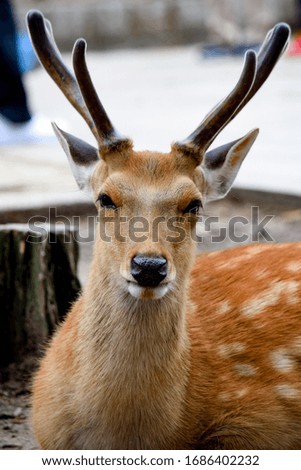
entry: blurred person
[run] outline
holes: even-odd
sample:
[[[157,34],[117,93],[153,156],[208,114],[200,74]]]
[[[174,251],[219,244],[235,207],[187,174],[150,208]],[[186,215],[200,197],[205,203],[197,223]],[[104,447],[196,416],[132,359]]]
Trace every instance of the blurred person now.
[[[11,4],[9,0],[0,0],[0,145],[6,145],[28,143],[46,143],[54,139],[50,123],[46,118],[32,114],[28,102],[22,79],[17,48],[17,35],[13,12]]]
[[[296,0],[296,25],[295,23],[296,29],[294,35],[293,35],[291,43],[289,47],[288,54],[288,55],[292,57],[297,56],[301,56],[301,0]]]
[[[300,38],[301,36],[301,0],[296,0],[296,33],[295,31],[296,36]]]

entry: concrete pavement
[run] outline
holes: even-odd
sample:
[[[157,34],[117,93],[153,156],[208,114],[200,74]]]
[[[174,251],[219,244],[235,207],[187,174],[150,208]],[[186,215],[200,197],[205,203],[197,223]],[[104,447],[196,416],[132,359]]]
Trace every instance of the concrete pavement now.
[[[88,63],[93,79],[102,101],[115,126],[124,134],[133,138],[137,149],[144,149],[168,151],[171,141],[185,137],[196,127],[207,112],[232,89],[242,68],[243,58],[202,59],[198,48],[189,46],[175,48],[88,53]],[[268,81],[248,105],[224,131],[215,143],[215,146],[240,137],[254,127],[260,127],[260,135],[245,162],[236,181],[237,187],[301,196],[301,134],[300,130],[301,114],[301,58],[284,57],[276,67]],[[78,190],[68,166],[66,158],[58,143],[50,145],[36,145],[0,147],[0,210],[34,208],[51,205],[72,204],[88,200]],[[84,122],[63,96],[44,70],[39,69],[26,76],[26,85],[33,110],[48,117],[50,121],[59,118],[68,122],[70,132],[93,143],[93,139]],[[70,64],[70,56],[66,56],[66,61]]]

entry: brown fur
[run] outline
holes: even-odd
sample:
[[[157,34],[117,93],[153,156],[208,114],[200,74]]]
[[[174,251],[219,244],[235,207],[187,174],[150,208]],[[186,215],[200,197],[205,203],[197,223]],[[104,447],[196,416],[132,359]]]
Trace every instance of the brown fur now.
[[[33,392],[33,424],[36,436],[43,449],[301,449],[301,243],[282,245],[254,245],[199,256],[194,260],[194,244],[190,235],[195,227],[196,219],[191,223],[184,214],[180,223],[186,234],[181,242],[167,242],[168,228],[164,222],[160,224],[158,242],[149,236],[141,242],[115,240],[113,228],[107,228],[113,242],[107,243],[97,237],[89,279],[81,297],[75,304],[53,338],[34,381]],[[126,155],[107,155],[94,172],[91,183],[95,201],[100,192],[105,192],[118,202],[120,216],[143,215],[150,223],[158,216],[178,216],[189,201],[202,196],[206,183],[199,170],[194,170],[188,157],[187,166],[176,155],[129,151]],[[128,275],[131,258],[138,253],[165,256],[168,260],[171,288],[164,297],[156,300],[151,289],[146,289],[141,298],[134,298],[128,292],[124,276]],[[123,235],[127,235],[128,225],[123,223]],[[104,209],[99,209],[101,225]]]

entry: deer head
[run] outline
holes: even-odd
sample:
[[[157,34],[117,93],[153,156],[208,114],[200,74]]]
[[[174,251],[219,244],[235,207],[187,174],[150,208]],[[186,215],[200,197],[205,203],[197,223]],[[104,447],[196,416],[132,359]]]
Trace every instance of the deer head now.
[[[99,213],[100,227],[106,226],[106,238],[112,241],[100,250],[97,263],[94,256],[94,270],[106,269],[107,275],[126,292],[137,298],[158,299],[186,283],[192,260],[192,234],[202,207],[206,202],[224,197],[228,192],[243,161],[258,135],[258,129],[254,129],[241,138],[212,150],[208,150],[216,137],[247,103],[266,80],[287,45],[290,31],[286,24],[280,23],[269,32],[258,54],[251,50],[246,53],[241,75],[232,92],[208,114],[194,132],[184,140],[173,143],[169,153],[135,151],[131,140],[119,134],[110,120],[93,86],[86,63],[86,41],[78,38],[73,51],[74,76],[64,64],[54,39],[50,22],[38,11],[30,11],[27,18],[31,39],[41,63],[69,101],[85,120],[96,139],[97,147],[93,147],[80,139],[63,131],[53,124],[55,133],[69,160],[71,168],[80,189],[91,191]],[[103,242],[101,235],[96,242],[100,246]],[[131,233],[139,227],[139,235]],[[120,229],[116,237],[116,223]]]

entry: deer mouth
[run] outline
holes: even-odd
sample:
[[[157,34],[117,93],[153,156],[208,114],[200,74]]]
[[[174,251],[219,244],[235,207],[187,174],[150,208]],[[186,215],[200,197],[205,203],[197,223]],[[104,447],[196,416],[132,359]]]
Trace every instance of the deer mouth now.
[[[139,285],[137,281],[127,281],[127,286],[129,294],[133,297],[137,299],[151,300],[155,300],[163,298],[167,294],[170,289],[170,283],[168,282],[161,283],[156,286],[143,286]]]

